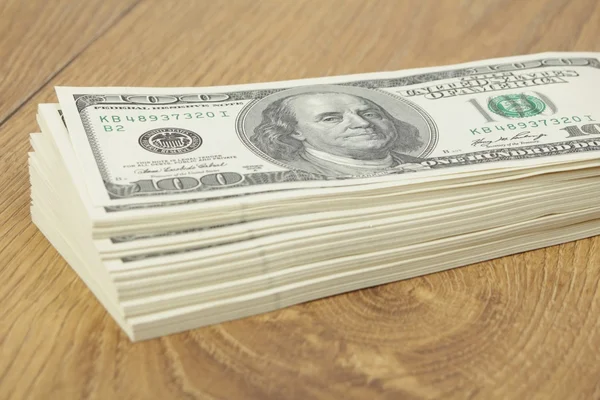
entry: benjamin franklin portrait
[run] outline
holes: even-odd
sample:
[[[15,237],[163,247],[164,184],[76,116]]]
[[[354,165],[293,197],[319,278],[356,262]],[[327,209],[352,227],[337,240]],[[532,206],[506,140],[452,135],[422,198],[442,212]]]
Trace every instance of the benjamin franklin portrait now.
[[[329,91],[311,91],[287,96],[273,101],[262,112],[262,120],[248,139],[262,152],[292,168],[333,177],[346,176],[358,176],[376,173],[422,169],[421,159],[407,154],[420,148],[424,145],[419,131],[414,125],[396,118],[372,100],[354,94]]]

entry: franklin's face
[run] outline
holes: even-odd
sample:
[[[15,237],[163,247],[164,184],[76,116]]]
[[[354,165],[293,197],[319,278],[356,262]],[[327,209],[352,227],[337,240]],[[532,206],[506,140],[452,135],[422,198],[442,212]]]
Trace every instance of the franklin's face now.
[[[331,154],[361,159],[378,158],[386,155],[397,134],[394,125],[383,113],[379,107],[358,97],[346,94],[328,93],[302,95],[292,99],[289,105],[296,117],[297,125],[294,137],[317,149]]]

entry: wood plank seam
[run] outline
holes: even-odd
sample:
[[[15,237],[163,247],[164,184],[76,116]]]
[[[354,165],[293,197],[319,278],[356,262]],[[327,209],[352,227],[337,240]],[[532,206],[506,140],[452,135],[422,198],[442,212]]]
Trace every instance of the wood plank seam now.
[[[18,112],[23,107],[43,89],[51,82],[53,81],[55,77],[68,67],[82,54],[92,45],[105,35],[116,26],[141,3],[142,0],[137,0],[122,12],[102,31],[94,37],[68,60],[63,65],[57,69],[43,82],[24,99],[12,110],[8,113],[4,119],[0,121],[0,128]]]

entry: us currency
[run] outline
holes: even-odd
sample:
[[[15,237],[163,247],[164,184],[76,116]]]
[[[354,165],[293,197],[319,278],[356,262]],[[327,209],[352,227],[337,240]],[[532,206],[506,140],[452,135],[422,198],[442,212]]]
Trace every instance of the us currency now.
[[[505,241],[512,241],[519,236],[519,242],[525,242],[541,234],[555,243],[562,237],[553,237],[554,232],[548,232],[549,226],[543,223],[553,221],[555,227],[562,227],[556,222],[561,221],[563,228],[591,221],[596,228],[594,233],[598,233],[600,207],[593,206],[582,210],[546,216],[538,219],[525,221],[496,228],[414,245],[397,246],[387,249],[377,249],[373,251],[333,258],[326,260],[306,260],[306,263],[277,268],[261,266],[253,263],[246,267],[242,263],[238,263],[237,273],[232,270],[233,265],[225,266],[215,265],[207,271],[193,275],[189,273],[185,274],[185,279],[172,279],[173,275],[154,277],[154,288],[147,285],[142,290],[136,281],[115,283],[125,298],[122,304],[126,312],[139,312],[135,304],[149,312],[172,307],[172,302],[176,299],[178,305],[188,305],[201,301],[217,300],[214,296],[221,298],[227,298],[240,294],[249,294],[257,290],[256,283],[267,289],[302,283],[314,279],[327,278],[340,273],[360,273],[388,262],[402,263],[408,268],[427,268],[430,264],[431,258],[441,256],[451,260],[452,253],[460,253],[473,256],[479,253],[476,249],[472,240],[476,238],[479,245],[488,245],[494,243],[497,251],[501,248],[508,251],[501,243]],[[166,289],[170,292],[165,296],[153,296],[157,291]],[[219,273],[212,269],[222,269]],[[203,297],[210,293],[210,298]],[[225,286],[228,290],[220,290]],[[136,307],[128,310],[129,306]]]
[[[177,201],[195,201],[285,190],[304,190],[382,182],[398,182],[519,166],[533,166],[565,160],[596,159],[600,145],[600,119],[596,88],[600,80],[599,53],[546,53],[490,60],[445,67],[257,84],[204,88],[112,88],[58,87],[57,92],[71,139],[92,205],[98,207],[116,207],[137,204],[172,204]]]
[[[369,205],[360,207],[360,214],[354,209],[305,213],[299,210],[300,214],[276,218],[266,215],[264,219],[212,227],[178,230],[161,233],[125,235],[94,240],[98,251],[106,258],[141,256],[152,254],[210,247],[275,234],[360,221],[369,221],[375,218],[389,218],[402,215],[415,219],[423,213],[444,209],[447,216],[449,208],[465,205],[469,207],[492,200],[498,200],[501,205],[509,198],[515,199],[523,194],[545,189],[560,182],[598,175],[597,169],[582,169],[569,171],[557,172],[546,171],[545,174],[525,179],[512,179],[509,186],[505,184],[506,177],[498,178],[488,175],[485,183],[456,185],[447,187],[436,183],[435,191],[430,190],[425,199],[423,191],[408,190],[396,191],[387,196],[370,196]],[[55,127],[49,131],[41,135],[32,135],[32,145],[36,152],[32,165],[36,171],[31,178],[41,179],[37,186],[46,187],[45,191],[52,191],[63,182],[78,179],[75,173],[71,178],[63,164],[75,156],[64,143],[67,135],[66,130]],[[41,105],[39,114],[49,120],[58,116],[58,108],[54,105]],[[56,209],[61,204],[49,204],[49,208]],[[41,119],[40,125],[47,131],[46,123]],[[70,214],[77,212],[72,204]],[[57,193],[49,198],[60,198]],[[63,186],[64,195],[68,190]],[[80,214],[79,220],[86,217]],[[304,201],[301,206],[307,207]],[[61,147],[60,155],[57,147]]]
[[[339,265],[331,264],[326,266],[339,273],[327,274],[323,277],[276,287],[269,285],[263,290],[250,295],[246,294],[218,301],[180,307],[172,310],[136,316],[128,319],[133,327],[136,339],[148,338],[160,334],[156,330],[161,329],[161,334],[194,327],[199,324],[215,323],[225,319],[238,318],[272,310],[334,294],[404,279],[519,252],[552,245],[559,243],[563,240],[575,240],[594,235],[600,231],[600,224],[598,220],[590,221],[590,215],[583,217],[588,221],[572,226],[564,227],[564,220],[573,220],[573,215],[565,215],[562,225],[557,224],[557,219],[549,217],[550,221],[534,221],[538,234],[521,236],[513,234],[506,240],[494,240],[484,239],[481,243],[470,246],[461,246],[460,252],[435,252],[433,256],[418,260],[418,265],[397,255],[386,262],[377,261],[367,268],[340,272],[338,268],[348,269],[350,263],[346,260],[337,260]],[[355,265],[366,265],[369,261],[364,258],[349,260]],[[164,328],[164,321],[169,321],[169,326]],[[409,263],[412,268],[402,268]]]
[[[590,232],[573,238],[564,232],[553,232],[548,225],[543,226],[544,229],[540,229],[539,223],[546,219],[544,218],[531,221],[527,221],[525,225],[538,224],[538,229],[534,230],[538,232],[538,236],[541,234],[554,241],[550,243],[546,242],[535,247],[538,247],[553,244],[562,240],[573,240],[595,234],[598,232],[598,222],[594,220],[596,228],[594,232]],[[486,237],[482,243],[489,246],[497,252],[500,248],[507,252],[507,254],[517,251],[519,251],[520,247],[505,247],[501,242],[500,244],[490,240],[489,236],[486,235]],[[520,228],[516,230],[512,229],[514,233],[512,234],[504,235],[512,240],[517,245],[522,245],[532,239],[531,235],[519,236],[521,235],[514,236],[518,233],[522,233],[523,224],[520,224]],[[461,246],[461,251],[468,256],[482,256],[481,260],[499,256],[498,254],[494,255],[486,255],[485,257],[479,252],[474,250],[470,247],[465,247],[463,243]],[[555,217],[564,217],[558,227],[565,227],[565,221],[569,221],[571,223],[576,223],[571,212],[564,215],[554,215],[547,218],[551,219]],[[451,251],[448,256],[444,253],[437,252],[431,253],[441,257],[440,261],[445,262],[444,267],[448,269],[448,257],[455,251]],[[390,261],[395,263],[402,262],[410,262],[412,265],[412,260],[406,260],[404,252],[398,252],[402,255],[401,257],[395,256]],[[598,218],[597,206],[596,208],[596,216],[594,217],[588,213],[588,210],[581,210],[584,213],[582,221],[588,221],[592,218]],[[422,268],[427,268],[432,266],[431,260],[420,257],[419,260],[422,261]],[[348,262],[345,260],[336,259],[340,268],[344,268],[348,267]],[[55,224],[46,224],[45,227],[53,227],[58,226]],[[382,264],[380,259],[378,259],[375,265],[380,266]],[[365,262],[361,260],[359,265],[364,266]],[[318,268],[318,270],[323,271],[323,268]],[[464,261],[462,265],[469,263]],[[399,268],[395,268],[396,273]],[[436,269],[430,270],[432,273]],[[421,274],[426,272],[421,270]],[[248,286],[243,285],[243,289]],[[271,285],[268,289],[273,289]],[[580,212],[576,212],[576,214],[581,214]],[[476,234],[483,233],[481,232],[477,232]],[[507,228],[511,228],[514,226],[510,226]],[[360,273],[362,276],[362,271],[361,269]],[[415,267],[415,265],[410,266]]]
[[[280,260],[276,264],[288,262],[299,262],[302,257],[314,257],[316,253],[308,250],[310,244],[325,251],[327,257],[334,257],[336,252],[346,253],[362,249],[367,251],[375,246],[382,246],[384,241],[389,245],[396,246],[404,242],[417,243],[445,236],[451,236],[464,229],[468,231],[481,224],[505,224],[512,219],[516,222],[532,219],[547,214],[549,210],[564,212],[585,206],[590,207],[595,204],[593,197],[600,193],[598,186],[600,178],[598,176],[579,180],[577,187],[566,182],[550,185],[537,193],[521,193],[511,199],[510,215],[507,215],[506,201],[495,199],[483,202],[475,209],[466,205],[448,208],[447,212],[425,211],[408,215],[404,213],[392,213],[367,220],[350,221],[340,225],[327,225],[309,229],[293,230],[284,233],[214,246],[191,247],[185,251],[179,249],[163,252],[150,252],[139,257],[123,257],[123,270],[128,262],[133,270],[143,266],[170,265],[174,263],[196,261],[200,263],[215,264],[214,257],[220,256],[224,259],[239,259],[243,264],[255,256],[260,259],[271,251],[279,251],[281,245],[287,252],[285,258],[290,260]],[[375,242],[368,243],[367,239],[375,234],[386,234]],[[423,225],[436,227],[423,232]],[[342,241],[353,240],[352,246],[348,246]],[[403,232],[402,238],[398,237],[392,232]],[[583,198],[582,193],[590,194]],[[338,238],[341,242],[336,245]]]
[[[354,251],[372,251],[374,247],[380,248],[385,245],[395,248],[402,243],[418,243],[445,236],[450,232],[454,235],[462,231],[466,232],[497,223],[503,224],[534,219],[538,216],[577,209],[584,206],[592,206],[598,193],[598,178],[594,177],[592,181],[585,179],[578,184],[557,183],[545,185],[541,191],[534,193],[524,193],[510,200],[510,213],[506,209],[506,197],[485,207],[483,203],[476,209],[469,212],[455,214],[449,210],[441,215],[434,213],[425,213],[414,218],[394,218],[393,214],[387,215],[379,220],[366,221],[346,227],[335,235],[339,239],[334,241],[332,235],[338,227],[327,227],[311,231],[308,235],[296,232],[281,237],[261,239],[225,247],[189,252],[178,251],[167,254],[150,254],[138,259],[124,259],[106,264],[109,270],[132,271],[138,277],[140,273],[156,275],[156,267],[161,267],[172,279],[188,284],[190,279],[181,280],[176,271],[179,265],[185,264],[183,274],[189,275],[190,262],[206,264],[201,271],[203,283],[206,279],[206,268],[216,267],[223,268],[226,260],[231,262],[237,260],[244,271],[250,272],[249,266],[257,266],[250,270],[257,274],[264,269],[263,250],[283,242],[289,250],[296,252],[291,257],[288,250],[283,260],[277,252],[269,252],[269,257],[279,257],[278,261],[268,265],[280,267],[287,265],[291,262],[297,263],[315,256],[318,247],[325,248],[327,257],[335,256],[337,252],[350,248]],[[65,216],[71,214],[71,207],[63,205],[43,207],[47,210],[60,212],[62,208]],[[58,219],[73,225],[73,229],[78,229],[79,222],[77,218],[63,218]],[[300,246],[296,241],[301,237],[308,239],[316,249],[306,252],[308,244],[304,240]],[[42,196],[33,200],[39,206],[44,204],[49,196]],[[372,243],[364,242],[374,234],[378,235],[376,241]],[[422,225],[435,226],[435,229],[422,230]],[[329,238],[325,241],[320,237],[327,231]],[[162,278],[157,278],[162,288],[166,281]],[[402,232],[402,236],[390,235],[391,232]],[[547,201],[554,205],[549,208],[544,207]],[[220,271],[215,278],[223,278]],[[41,188],[36,183],[33,188]],[[348,244],[347,240],[352,240],[352,245]],[[74,235],[80,238],[86,235]],[[136,287],[136,292],[143,289]],[[239,270],[236,275],[242,274]]]
[[[80,202],[86,209],[80,212],[79,219],[82,223],[92,215],[91,222],[99,220],[104,224],[93,232],[99,251],[103,253],[120,254],[131,251],[140,255],[150,248],[154,251],[175,246],[198,246],[201,240],[206,246],[266,234],[265,228],[276,228],[280,232],[292,229],[300,224],[317,225],[319,221],[304,216],[308,210],[314,217],[327,218],[320,224],[333,224],[332,218],[340,218],[340,214],[353,215],[359,208],[362,214],[372,210],[365,207],[365,195],[369,198],[368,207],[383,205],[385,209],[373,210],[380,213],[392,211],[388,205],[395,204],[392,208],[409,210],[427,205],[421,199],[426,192],[428,200],[437,201],[438,206],[450,206],[456,197],[468,202],[464,190],[471,190],[471,201],[478,201],[494,191],[492,187],[510,179],[513,196],[523,184],[533,191],[535,182],[525,183],[521,178],[537,175],[546,182],[572,179],[583,174],[594,174],[590,164],[598,160],[563,165],[550,165],[497,171],[492,173],[474,172],[462,176],[457,174],[443,182],[436,181],[403,187],[400,191],[397,183],[384,183],[347,187],[320,189],[318,195],[314,194],[317,189],[273,192],[240,197],[197,202],[190,200],[186,201],[99,208],[90,206],[87,191],[80,191]],[[32,135],[32,145],[36,149],[39,174],[50,188],[59,188],[63,195],[78,196],[72,191],[85,186],[85,178],[76,166],[76,157],[57,105],[43,104],[39,106],[38,120],[44,135]],[[153,220],[162,217],[172,226],[148,225]],[[120,221],[121,226],[105,228],[104,226]],[[74,204],[70,213],[77,212]],[[417,199],[421,202],[411,207]],[[122,218],[125,213],[130,219]]]
[[[520,196],[545,189],[562,181],[579,179],[600,174],[597,167],[595,170],[551,174],[506,185],[492,184],[483,187],[442,190],[433,194],[425,200],[415,200],[406,195],[404,200],[394,204],[362,208],[358,214],[354,209],[346,211],[329,211],[275,218],[268,218],[228,225],[166,232],[142,235],[116,236],[104,239],[95,239],[95,245],[104,258],[131,257],[176,250],[200,249],[210,247],[293,231],[345,224],[362,221],[372,221],[379,218],[391,218],[403,214],[407,219],[418,220],[425,213],[441,213],[448,217],[448,209],[458,207],[470,208],[474,205],[492,201],[504,206],[509,198],[513,201]]]

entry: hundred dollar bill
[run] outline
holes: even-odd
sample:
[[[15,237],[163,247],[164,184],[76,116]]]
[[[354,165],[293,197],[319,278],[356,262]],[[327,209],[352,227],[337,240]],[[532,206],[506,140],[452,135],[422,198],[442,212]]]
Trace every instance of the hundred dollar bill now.
[[[455,200],[472,204],[473,201],[482,201],[487,195],[498,196],[496,188],[510,180],[510,189],[500,197],[515,196],[521,190],[530,191],[548,184],[597,175],[596,168],[600,161],[596,159],[563,164],[559,163],[524,169],[517,167],[507,170],[471,172],[465,176],[457,174],[443,181],[422,182],[418,185],[408,185],[399,190],[399,185],[407,182],[389,182],[359,186],[272,192],[226,198],[200,199],[172,202],[136,204],[112,207],[93,207],[84,188],[86,179],[77,167],[76,154],[73,150],[58,104],[40,104],[38,120],[43,134],[33,134],[30,140],[36,155],[30,162],[36,173],[31,177],[38,180],[37,187],[45,187],[51,191],[59,190],[53,198],[64,196],[80,196],[80,201],[71,204],[70,213],[82,225],[101,223],[94,233],[99,251],[114,254],[132,251],[139,255],[151,250],[194,247],[243,240],[246,235],[253,236],[298,229],[302,223],[308,222],[309,226],[334,224],[332,218],[356,216],[356,208],[360,209],[360,217],[368,219],[368,211],[382,212],[381,206],[388,212],[392,209],[410,210],[415,208],[448,206]],[[157,219],[159,224],[147,225],[150,219]],[[59,202],[48,206],[52,209],[61,206]],[[365,196],[369,197],[369,206],[365,209]],[[162,225],[161,220],[166,220],[169,225]],[[319,222],[318,217],[326,219]]]
[[[600,106],[597,90],[600,80],[600,53],[546,53],[462,64],[453,66],[258,84],[203,88],[130,88],[56,87],[57,92],[78,161],[86,178],[87,190],[94,206],[114,206],[230,196],[277,190],[354,185],[452,174],[460,172],[543,164],[557,157],[570,157],[574,160],[597,157],[600,149]]]
[[[479,212],[486,201],[495,201],[499,204],[506,204],[509,197],[513,213],[516,199],[522,195],[530,195],[535,192],[538,198],[541,192],[563,182],[571,182],[598,175],[598,168],[585,168],[576,170],[553,172],[548,171],[540,176],[531,175],[531,170],[520,179],[511,179],[507,186],[507,181],[495,179],[489,173],[484,183],[444,188],[445,183],[437,183],[435,191],[411,193],[411,189],[395,190],[392,197],[370,196],[368,205],[363,204],[359,213],[353,208],[345,210],[316,212],[315,207],[310,207],[311,213],[292,214],[282,218],[265,215],[265,219],[194,229],[176,230],[160,233],[119,236],[94,240],[97,250],[107,258],[141,256],[146,254],[177,251],[209,247],[292,231],[364,221],[372,222],[376,218],[405,215],[411,219],[421,219],[421,212],[432,212],[443,209],[443,215],[448,218],[451,208],[465,206],[470,209],[476,204]],[[40,124],[47,133],[31,135],[31,143],[35,152],[30,158],[32,194],[38,205],[44,204],[47,209],[56,209],[62,206],[55,188],[61,186],[60,193],[65,194],[69,186],[73,196],[78,195],[72,191],[81,179],[75,175],[70,177],[65,165],[74,155],[64,140],[68,133],[56,126],[49,130],[44,121],[51,121],[53,116],[58,117],[56,105],[40,105]],[[69,208],[72,216],[77,212],[73,203]],[[75,217],[80,223],[85,216]],[[270,214],[275,214],[272,207],[268,207]],[[73,181],[75,185],[64,185],[69,181]],[[54,196],[47,194],[56,191]]]

